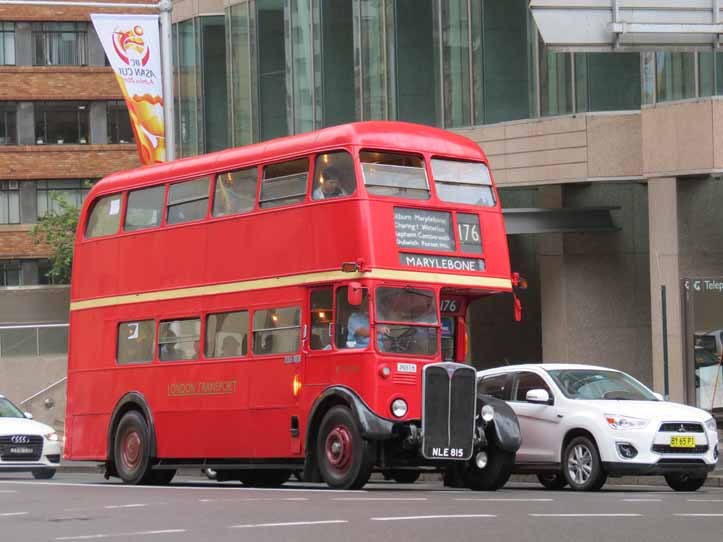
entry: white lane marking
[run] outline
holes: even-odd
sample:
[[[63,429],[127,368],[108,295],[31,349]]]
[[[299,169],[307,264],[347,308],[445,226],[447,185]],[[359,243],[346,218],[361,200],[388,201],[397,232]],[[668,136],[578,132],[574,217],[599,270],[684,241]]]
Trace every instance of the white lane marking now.
[[[463,498],[461,497],[453,500],[458,501],[488,502],[555,502],[555,499],[507,499],[503,498],[497,499],[487,499],[470,497],[468,498]]]
[[[677,513],[673,515],[675,516],[682,517],[723,517],[723,513]]]
[[[316,525],[335,524],[348,523],[348,520],[325,520],[321,521],[290,522],[280,523],[249,524],[232,525],[228,528],[252,528],[275,527],[284,527],[301,526]]]
[[[473,518],[496,518],[496,515],[484,514],[457,514],[455,515],[435,515],[413,516],[378,517],[371,517],[370,520],[375,521],[394,521],[407,520],[430,519],[450,519]]]
[[[206,484],[201,481],[200,485],[188,486],[141,486],[127,485],[120,483],[84,483],[50,482],[10,481],[1,481],[0,485],[10,484],[19,485],[46,486],[71,487],[114,488],[133,489],[143,489],[163,491],[172,490],[186,490],[203,491],[214,490],[228,492],[232,491],[247,492],[257,492],[261,491],[270,492],[296,492],[319,493],[346,493],[363,494],[369,492],[366,490],[348,490],[316,488],[266,488],[234,487],[216,483],[212,484]]]
[[[290,502],[309,501],[308,497],[286,497],[282,498],[266,497],[261,497],[257,499],[198,499],[198,502]]]
[[[185,529],[171,529],[167,530],[145,531],[118,533],[108,533],[89,535],[58,537],[53,540],[60,541],[83,540],[100,539],[117,537],[139,536],[165,534],[175,534],[187,532]]]
[[[30,512],[13,512],[11,513],[0,513],[0,517],[8,517],[17,516],[26,515]]]
[[[17,491],[15,490],[0,490],[0,493],[5,494],[13,493],[17,493]]]
[[[662,499],[644,498],[629,498],[625,499],[622,499],[623,502],[662,502]]]
[[[138,503],[138,504],[113,505],[104,506],[104,509],[117,509],[134,508],[138,508],[150,506],[150,504],[142,504]]]
[[[687,499],[688,502],[697,502],[714,503],[718,503],[723,502],[723,499]]]
[[[393,501],[426,501],[429,500],[425,497],[414,498],[404,497],[349,497],[343,498],[331,498],[332,501]]]
[[[530,517],[556,517],[585,518],[589,517],[593,518],[598,517],[641,517],[641,514],[633,513],[564,513],[559,513],[557,514],[554,513],[550,514],[529,514]]]

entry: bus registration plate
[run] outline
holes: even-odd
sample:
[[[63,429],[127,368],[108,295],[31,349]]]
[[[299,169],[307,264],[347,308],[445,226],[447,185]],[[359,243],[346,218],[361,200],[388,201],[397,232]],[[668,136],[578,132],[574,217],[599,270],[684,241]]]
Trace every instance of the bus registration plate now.
[[[402,373],[415,373],[416,375],[417,369],[417,365],[413,363],[397,363],[397,372]]]

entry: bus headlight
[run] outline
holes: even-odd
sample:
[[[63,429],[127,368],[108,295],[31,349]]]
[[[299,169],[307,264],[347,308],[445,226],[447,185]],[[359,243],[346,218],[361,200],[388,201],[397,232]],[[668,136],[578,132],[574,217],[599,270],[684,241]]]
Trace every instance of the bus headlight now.
[[[394,416],[399,418],[403,417],[407,414],[408,408],[406,401],[402,399],[395,399],[391,405],[391,410]]]
[[[481,416],[484,422],[488,423],[492,421],[494,418],[494,413],[495,415],[494,408],[490,405],[484,405],[482,408],[481,412]]]

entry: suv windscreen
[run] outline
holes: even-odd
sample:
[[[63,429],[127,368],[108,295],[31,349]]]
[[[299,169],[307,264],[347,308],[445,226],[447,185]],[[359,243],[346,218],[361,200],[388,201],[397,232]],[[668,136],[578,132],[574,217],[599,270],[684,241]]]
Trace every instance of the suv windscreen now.
[[[25,418],[24,414],[8,400],[4,398],[0,398],[0,418]]]
[[[577,369],[564,369],[560,370],[547,370],[561,390],[568,398],[587,400],[627,400],[654,401],[658,400],[651,391],[628,375],[621,372],[605,370]]]
[[[437,351],[437,337],[438,323],[436,296],[432,290],[409,288],[399,288],[381,287],[376,289],[376,324],[377,346],[380,352],[403,353],[413,355],[434,355]]]

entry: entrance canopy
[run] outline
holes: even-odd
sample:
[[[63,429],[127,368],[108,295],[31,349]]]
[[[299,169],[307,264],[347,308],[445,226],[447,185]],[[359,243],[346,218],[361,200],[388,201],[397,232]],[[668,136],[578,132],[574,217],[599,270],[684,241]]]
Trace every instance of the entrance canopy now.
[[[630,50],[634,51],[670,49],[675,50],[708,49],[719,46],[723,32],[721,13],[722,0],[530,0],[530,8],[543,40],[552,50],[565,51],[591,51]]]

